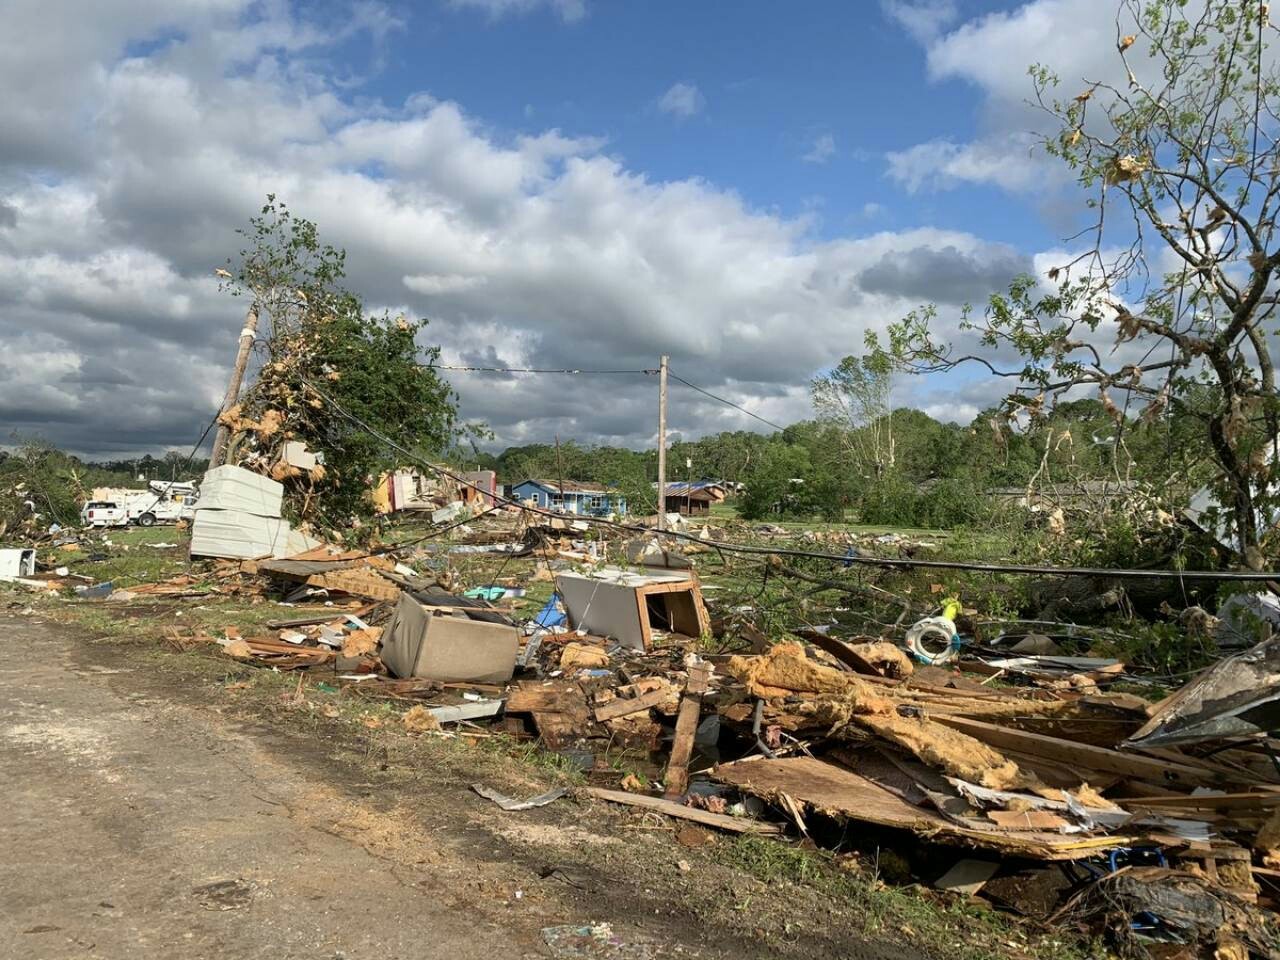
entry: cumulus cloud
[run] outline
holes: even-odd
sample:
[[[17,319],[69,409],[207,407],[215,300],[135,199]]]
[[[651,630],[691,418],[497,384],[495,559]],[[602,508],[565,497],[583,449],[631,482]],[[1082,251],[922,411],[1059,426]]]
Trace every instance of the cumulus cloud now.
[[[836,153],[836,147],[834,137],[830,134],[822,134],[815,139],[810,149],[802,158],[806,162],[817,164],[823,164],[830,160]]]
[[[929,77],[936,81],[957,80],[974,86],[982,96],[979,136],[967,143],[939,138],[887,154],[889,176],[910,191],[949,189],[971,184],[993,185],[1017,193],[1067,181],[1063,166],[1038,149],[1039,134],[1050,121],[1029,104],[1034,92],[1028,69],[1033,63],[1046,65],[1060,76],[1068,92],[1087,78],[1125,85],[1125,75],[1114,50],[1117,33],[1115,0],[1031,0],[1011,10],[992,12],[955,26],[957,8],[952,4],[885,0],[885,11],[924,46]],[[1135,52],[1139,74],[1143,68]]]
[[[698,87],[694,84],[679,82],[672,85],[657,101],[657,106],[660,111],[678,118],[688,118],[698,113],[705,107],[705,99]]]
[[[881,7],[886,16],[898,24],[919,42],[925,43],[934,39],[950,26],[958,17],[958,11],[955,0],[881,0]]]
[[[945,139],[937,139],[887,154],[888,175],[911,193],[948,189],[966,184],[998,186],[1013,193],[1044,189],[1046,182],[1060,180],[1056,170],[1047,172],[1035,152],[1036,140],[1032,135],[1014,132],[961,144]]]
[[[579,21],[586,15],[586,0],[448,0],[453,8],[479,10],[494,20],[511,15],[523,15],[540,8],[549,8],[564,21],[568,23]]]
[[[1033,260],[1009,248],[990,247],[966,251],[953,246],[923,246],[917,248],[886,253],[859,275],[858,282],[861,290],[923,302],[937,302],[955,304],[974,303],[985,300],[991,293],[1005,289],[1015,276],[1031,272]]]
[[[31,62],[67,66],[57,85],[21,87],[50,118],[76,117],[75,125],[7,125],[0,164],[0,360],[0,422],[90,455],[123,456],[191,445],[219,403],[245,305],[218,293],[212,270],[240,247],[236,232],[273,192],[320,226],[323,238],[348,250],[349,285],[374,309],[430,318],[423,343],[441,345],[443,364],[644,371],[666,352],[681,375],[780,423],[808,415],[805,385],[814,371],[861,347],[864,332],[901,316],[925,296],[952,304],[974,292],[958,275],[970,266],[984,282],[1003,278],[1010,252],[968,233],[925,228],[820,241],[805,222],[754,209],[736,194],[701,180],[657,181],[601,152],[602,141],[546,129],[522,134],[488,128],[457,104],[421,92],[396,105],[348,95],[320,71],[327,42],[351,33],[325,33],[282,5],[190,0],[125,31],[116,11],[46,9],[69,30],[26,30]],[[653,437],[656,386],[648,376],[455,375],[463,418],[490,422],[502,444],[569,436],[584,442],[648,443]],[[689,436],[720,429],[759,428],[755,420],[686,389],[673,387],[672,428]],[[0,115],[28,109],[20,97],[0,100]],[[34,25],[43,7],[25,9]],[[359,34],[376,47],[376,29]]]

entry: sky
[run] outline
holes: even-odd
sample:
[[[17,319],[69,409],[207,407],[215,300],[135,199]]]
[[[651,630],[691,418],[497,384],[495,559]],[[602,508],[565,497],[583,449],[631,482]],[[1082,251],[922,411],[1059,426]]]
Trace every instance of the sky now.
[[[779,424],[810,417],[808,381],[921,303],[937,303],[939,331],[953,337],[963,303],[981,304],[1019,272],[1045,274],[1082,221],[1083,199],[1056,163],[1033,147],[1047,119],[1027,105],[1031,57],[1053,66],[1067,83],[1099,75],[1114,52],[1116,0],[814,0],[804,4],[595,0],[117,0],[99,5],[0,0],[0,281],[0,444],[33,434],[90,459],[120,459],[190,447],[219,406],[245,306],[219,290],[214,270],[239,249],[236,232],[273,192],[347,253],[348,283],[371,309],[429,319],[423,337],[449,365],[627,370],[653,368],[664,353],[679,376]],[[562,438],[642,447],[655,440],[657,387],[651,376],[491,374],[449,372],[464,420],[486,422],[498,447]],[[894,400],[964,424],[998,397],[996,386],[972,375],[900,380]],[[762,425],[734,408],[673,383],[670,428],[683,438]]]

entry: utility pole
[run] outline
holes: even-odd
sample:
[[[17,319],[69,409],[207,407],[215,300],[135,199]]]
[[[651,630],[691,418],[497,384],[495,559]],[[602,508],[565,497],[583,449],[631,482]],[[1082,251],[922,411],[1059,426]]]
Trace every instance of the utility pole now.
[[[564,482],[563,463],[561,455],[560,442],[558,434],[555,434],[555,447],[557,463],[558,482],[559,492],[561,499],[561,509],[565,510],[564,497]]]
[[[248,309],[240,335],[237,356],[225,396],[220,411],[220,417],[237,404],[242,380],[256,335],[258,316],[257,304],[253,303]],[[231,435],[231,429],[220,422],[215,437],[209,468],[220,466],[225,462]]]
[[[658,437],[658,483],[657,492],[658,498],[657,527],[659,531],[666,531],[666,440],[668,372],[669,356],[663,355],[660,360],[659,377],[659,414]]]

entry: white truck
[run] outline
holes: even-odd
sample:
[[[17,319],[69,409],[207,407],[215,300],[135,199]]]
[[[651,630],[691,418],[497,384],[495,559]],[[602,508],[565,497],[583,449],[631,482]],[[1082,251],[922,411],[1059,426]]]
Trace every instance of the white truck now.
[[[126,508],[114,500],[92,500],[85,504],[81,512],[81,518],[83,525],[91,527],[108,527],[125,526],[129,521]]]
[[[194,515],[194,507],[198,493],[194,483],[185,483],[158,481],[149,482],[149,489],[120,499],[120,506],[124,508],[128,522],[147,527],[160,523],[175,523],[180,520],[191,520]]]

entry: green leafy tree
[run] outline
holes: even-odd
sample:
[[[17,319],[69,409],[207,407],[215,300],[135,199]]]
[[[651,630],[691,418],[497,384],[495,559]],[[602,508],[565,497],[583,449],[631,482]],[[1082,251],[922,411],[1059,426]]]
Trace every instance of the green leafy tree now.
[[[341,285],[345,272],[345,252],[321,242],[315,223],[292,215],[285,205],[270,195],[258,216],[252,217],[241,256],[222,272],[225,290],[252,299],[271,327],[258,345],[261,357],[257,376],[234,414],[230,462],[243,462],[288,481],[294,515],[340,531],[349,529],[349,518],[371,514],[368,485],[380,471],[402,464],[408,458],[396,448],[432,458],[446,452],[458,437],[455,396],[431,365],[439,356],[438,348],[422,348],[417,340],[427,321],[367,315],[359,298]],[[299,440],[324,456],[324,468],[305,474],[280,468],[276,458],[283,440]]]
[[[1149,422],[1171,411],[1194,421],[1241,552],[1250,565],[1261,564],[1268,513],[1276,508],[1278,403],[1269,324],[1280,299],[1274,289],[1280,250],[1275,228],[1280,195],[1280,141],[1276,138],[1280,91],[1267,4],[1256,0],[1122,0],[1116,24],[1117,83],[1086,77],[1060,94],[1061,80],[1045,65],[1031,69],[1035,98],[1054,124],[1042,146],[1068,166],[1087,195],[1091,220],[1081,250],[1040,278],[1020,277],[979,316],[967,313],[962,327],[978,339],[977,350],[959,350],[936,336],[936,309],[923,307],[892,328],[885,344],[872,352],[915,372],[936,372],[976,363],[1013,384],[1001,412],[1006,424],[1039,422],[1058,399],[1092,390],[1119,428],[1129,397]]]
[[[881,477],[891,470],[895,462],[895,439],[890,396],[895,365],[890,355],[883,352],[873,352],[866,357],[848,356],[828,372],[811,380],[811,399],[819,421],[841,428],[837,434],[851,467],[865,478]]]
[[[799,444],[780,442],[767,447],[760,462],[746,482],[746,487],[740,505],[740,512],[746,519],[759,519],[782,514],[804,515],[811,512],[806,487],[811,479],[808,450]]]

